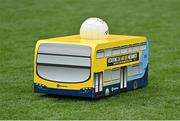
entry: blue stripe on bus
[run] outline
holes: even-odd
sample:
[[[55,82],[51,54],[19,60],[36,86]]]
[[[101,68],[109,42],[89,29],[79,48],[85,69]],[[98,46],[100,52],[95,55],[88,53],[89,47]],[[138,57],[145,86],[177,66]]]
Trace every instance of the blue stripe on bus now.
[[[77,96],[86,97],[93,98],[93,94],[94,92],[93,88],[88,90],[67,90],[61,89],[49,88],[41,86],[37,85],[39,84],[34,84],[34,90],[37,94],[38,93],[53,94],[67,96]]]

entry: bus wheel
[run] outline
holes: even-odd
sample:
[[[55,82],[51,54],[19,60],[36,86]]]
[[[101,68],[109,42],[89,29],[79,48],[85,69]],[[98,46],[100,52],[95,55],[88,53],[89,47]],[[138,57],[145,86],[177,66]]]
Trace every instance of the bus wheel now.
[[[109,88],[106,88],[105,93],[105,94],[107,97],[110,93]]]
[[[137,81],[134,81],[133,84],[133,89],[137,89],[138,88],[138,84]]]

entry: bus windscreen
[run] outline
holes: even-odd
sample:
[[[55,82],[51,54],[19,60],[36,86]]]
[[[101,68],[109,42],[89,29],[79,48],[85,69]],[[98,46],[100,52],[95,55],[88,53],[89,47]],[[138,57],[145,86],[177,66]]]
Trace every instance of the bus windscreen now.
[[[90,75],[91,63],[91,48],[87,46],[77,45],[67,44],[47,43],[43,43],[45,44],[41,44],[38,50],[37,59],[37,74],[41,77],[48,80],[52,81],[74,83],[82,82],[88,80]]]

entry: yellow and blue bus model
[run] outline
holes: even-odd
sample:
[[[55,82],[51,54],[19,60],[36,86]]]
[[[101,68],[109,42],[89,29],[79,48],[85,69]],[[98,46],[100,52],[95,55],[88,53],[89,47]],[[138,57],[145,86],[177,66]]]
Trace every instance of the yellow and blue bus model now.
[[[70,36],[61,37],[39,40],[36,45],[34,57],[34,91],[37,93],[52,94],[70,96],[76,96],[94,98],[106,96],[120,93],[126,91],[135,89],[143,87],[147,85],[148,79],[148,41],[146,37],[136,36],[114,35],[109,35],[108,39],[100,40],[95,40],[81,39],[79,35],[74,35]]]

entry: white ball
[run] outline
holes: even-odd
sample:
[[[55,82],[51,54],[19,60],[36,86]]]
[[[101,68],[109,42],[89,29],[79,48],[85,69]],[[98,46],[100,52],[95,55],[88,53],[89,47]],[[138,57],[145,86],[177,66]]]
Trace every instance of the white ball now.
[[[82,24],[80,28],[80,37],[83,39],[106,39],[108,37],[109,33],[108,27],[106,23],[106,22],[99,18],[93,17],[91,18],[89,18],[85,20]]]

